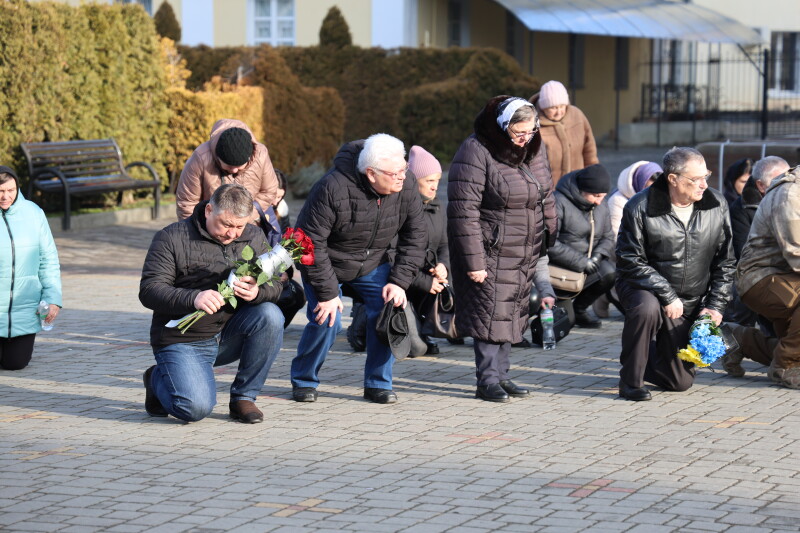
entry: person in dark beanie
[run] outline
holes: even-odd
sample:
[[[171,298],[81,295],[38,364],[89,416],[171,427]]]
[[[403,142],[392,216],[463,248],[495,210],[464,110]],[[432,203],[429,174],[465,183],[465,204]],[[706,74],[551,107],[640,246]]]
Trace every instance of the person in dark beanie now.
[[[576,272],[584,272],[587,276],[583,289],[575,298],[573,303],[577,326],[590,328],[601,328],[601,321],[591,315],[588,309],[593,302],[613,286],[615,269],[612,260],[614,242],[608,205],[603,200],[609,191],[611,179],[607,170],[600,163],[563,175],[557,185],[555,193],[559,229],[556,243],[548,251],[550,264]],[[575,296],[556,290],[557,297]]]
[[[235,183],[243,185],[253,196],[256,204],[249,222],[257,225],[260,220],[259,206],[261,211],[265,212],[275,203],[278,187],[278,182],[266,146],[258,142],[246,124],[240,121],[231,119],[220,119],[212,128],[210,139],[196,149],[187,162],[182,172],[176,190],[176,207],[178,219],[182,220],[190,217],[198,203],[209,200],[216,189],[224,183]]]

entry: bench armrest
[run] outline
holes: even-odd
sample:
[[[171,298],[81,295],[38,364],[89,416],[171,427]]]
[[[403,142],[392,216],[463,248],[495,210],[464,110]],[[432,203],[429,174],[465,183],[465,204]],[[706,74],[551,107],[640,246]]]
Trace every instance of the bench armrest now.
[[[158,175],[154,169],[151,165],[145,162],[140,161],[136,161],[130,163],[124,167],[127,173],[130,168],[137,167],[143,167],[147,169],[153,177],[153,180],[160,183],[160,179]]]

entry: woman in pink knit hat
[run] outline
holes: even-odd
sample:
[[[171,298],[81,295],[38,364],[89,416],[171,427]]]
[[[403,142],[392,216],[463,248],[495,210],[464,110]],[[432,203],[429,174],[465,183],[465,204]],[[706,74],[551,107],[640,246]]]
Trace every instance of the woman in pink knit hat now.
[[[582,111],[570,104],[567,90],[562,83],[552,80],[541,86],[540,91],[529,99],[536,107],[540,117],[540,131],[546,149],[554,186],[562,175],[599,163],[595,141],[590,124]]]

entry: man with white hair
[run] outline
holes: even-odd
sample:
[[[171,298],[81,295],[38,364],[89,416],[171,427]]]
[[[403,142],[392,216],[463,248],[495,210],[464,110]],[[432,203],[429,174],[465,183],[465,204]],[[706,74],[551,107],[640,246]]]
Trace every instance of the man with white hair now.
[[[298,217],[297,224],[311,239],[314,245],[315,260],[313,265],[300,267],[307,300],[307,324],[298,345],[297,355],[292,362],[291,373],[294,400],[300,402],[317,401],[318,373],[341,327],[341,288],[344,283],[364,300],[367,311],[367,354],[364,376],[364,398],[376,403],[393,403],[398,400],[392,389],[392,368],[395,359],[389,347],[378,339],[375,329],[378,316],[385,303],[393,300],[395,306],[406,306],[406,291],[424,260],[427,240],[421,201],[414,178],[406,179],[405,150],[402,141],[386,134],[374,134],[367,139],[346,143],[335,156],[333,168],[314,185]],[[396,254],[391,262],[388,253],[397,236]]]

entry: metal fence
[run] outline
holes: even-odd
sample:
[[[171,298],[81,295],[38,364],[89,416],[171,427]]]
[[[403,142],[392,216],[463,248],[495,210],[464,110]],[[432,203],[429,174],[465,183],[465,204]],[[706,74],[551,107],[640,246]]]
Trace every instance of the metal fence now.
[[[640,121],[661,123],[676,121],[691,121],[694,127],[699,121],[715,121],[726,138],[733,140],[800,137],[800,58],[793,53],[783,53],[773,56],[767,48],[742,49],[718,55],[683,61],[669,59],[644,63],[641,68],[646,69],[641,78],[651,80],[641,85]]]

